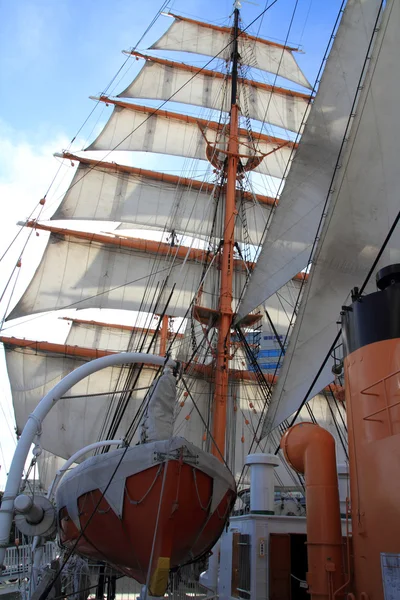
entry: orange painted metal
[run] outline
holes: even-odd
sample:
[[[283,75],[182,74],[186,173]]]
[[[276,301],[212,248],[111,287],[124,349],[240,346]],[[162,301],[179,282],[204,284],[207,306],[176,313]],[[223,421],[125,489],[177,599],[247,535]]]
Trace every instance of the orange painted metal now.
[[[227,187],[226,191],[221,270],[219,309],[220,317],[217,347],[213,412],[213,435],[215,442],[212,449],[213,454],[221,460],[225,453],[226,419],[229,378],[229,367],[231,348],[231,327],[233,315],[232,311],[234,263],[234,241],[236,206],[236,188],[238,164],[239,160],[238,155],[239,144],[238,139],[238,105],[234,104],[231,109],[230,128],[230,134],[228,146],[227,169]]]
[[[142,583],[146,583],[148,569],[151,577],[160,556],[170,558],[172,568],[198,558],[212,547],[222,532],[236,496],[234,490],[228,490],[215,511],[211,513],[210,508],[213,491],[213,478],[191,464],[177,460],[157,465],[128,477],[125,486],[122,517],[117,516],[98,490],[84,494],[78,499],[80,527],[86,532],[77,542],[80,532],[69,516],[66,507],[59,506],[60,541],[69,548],[77,543],[76,551],[95,560],[106,561],[114,565],[120,571]],[[152,565],[150,561],[153,538],[155,542]],[[159,508],[160,513],[156,532],[155,525]],[[100,503],[95,513],[92,512],[101,498]]]
[[[354,577],[356,597],[360,598],[362,593],[372,600],[383,600],[384,594],[382,585],[381,552],[399,554],[400,526],[400,479],[399,475],[400,455],[400,339],[394,338],[369,344],[358,349],[347,356],[344,361],[346,381],[346,407],[348,426],[351,506],[354,565]]]
[[[108,169],[112,171],[120,172],[135,176],[151,179],[157,181],[164,182],[203,191],[207,193],[212,193],[215,189],[215,184],[195,179],[187,178],[169,174],[120,164],[112,162],[101,161],[79,156],[66,152],[61,155],[66,159],[79,162],[83,164],[89,165],[99,169]],[[253,194],[249,192],[241,192],[240,197],[247,201],[253,202],[255,200],[261,204],[270,206],[274,206],[278,204],[278,200],[275,198],[258,194]]]
[[[185,17],[171,13],[168,13],[168,15],[177,19],[183,21],[198,25],[202,27],[226,33],[231,33],[233,29],[226,27],[218,26],[216,25],[195,20]],[[289,51],[298,51],[298,48],[286,46],[275,42],[250,35],[245,32],[241,31],[239,34],[239,36],[255,42],[288,50]]]
[[[191,73],[199,74],[224,80],[232,78],[221,72],[200,68],[182,63],[142,54],[136,51],[131,51],[129,54],[145,60],[149,62],[152,62],[175,68]],[[238,82],[242,84],[248,85],[254,88],[289,96],[302,98],[307,101],[312,97],[311,95],[276,86],[270,85],[253,80],[249,80],[239,77]]]
[[[150,115],[155,115],[183,122],[196,124],[202,129],[211,129],[219,132],[223,129],[228,133],[230,128],[226,128],[221,123],[202,119],[183,114],[135,104],[118,100],[112,99],[106,96],[100,96],[97,100],[108,104],[112,104],[120,107]],[[271,144],[275,144],[279,147],[283,145],[290,148],[297,148],[299,144],[287,140],[253,131],[252,134],[253,141],[264,141]],[[238,135],[248,139],[248,131],[245,129],[238,129]]]
[[[341,528],[340,511],[336,462],[335,441],[332,435],[324,429],[312,423],[304,422],[291,427],[282,437],[280,445],[288,462],[296,471],[305,475],[307,507],[307,538],[308,568],[307,579],[310,595],[313,600],[331,600],[335,591],[342,587],[344,580],[343,557],[343,544]]]
[[[0,336],[0,340],[3,344],[8,345],[26,348],[30,348],[35,351],[41,351],[65,355],[68,356],[89,359],[94,359],[113,354],[116,352],[111,351],[63,344],[59,344],[42,341],[37,341],[33,340],[16,338],[12,337]]]
[[[167,314],[162,317],[162,321],[160,329],[160,346],[159,353],[162,357],[166,355],[166,350],[168,338],[168,333],[169,319]]]

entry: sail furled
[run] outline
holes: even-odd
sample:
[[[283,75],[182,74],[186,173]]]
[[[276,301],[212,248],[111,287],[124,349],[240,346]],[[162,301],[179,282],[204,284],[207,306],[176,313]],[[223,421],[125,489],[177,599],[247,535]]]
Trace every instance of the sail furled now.
[[[50,220],[79,220],[121,222],[119,229],[143,229],[174,232],[202,238],[209,237],[215,215],[218,189],[213,184],[162,173],[107,163],[103,164],[94,160],[80,163],[64,199]],[[258,241],[270,213],[271,198],[252,196],[242,196],[245,211],[248,237],[252,240]],[[243,232],[238,222],[235,239],[239,242],[243,241]],[[238,191],[238,205],[240,200]]]
[[[78,396],[74,398],[60,400],[47,416],[40,440],[41,447],[49,452],[66,459],[83,447],[97,440],[112,399],[112,390],[115,390],[121,374],[126,368],[114,367],[104,369],[84,379],[68,391],[66,396]],[[12,350],[6,349],[6,361],[10,378],[17,429],[21,432],[29,416],[43,397],[64,377],[73,370],[85,363],[81,359],[62,356],[56,356],[25,349]],[[124,436],[127,428],[134,416],[146,392],[142,390],[134,393],[126,413],[118,430],[118,435]],[[143,385],[150,385],[150,381],[154,375],[154,370],[148,370],[141,374]],[[111,389],[110,395],[102,395]]]
[[[205,253],[201,251],[171,247],[169,256],[157,256],[158,243],[138,240],[145,247],[154,245],[153,253],[146,253],[110,243],[104,243],[82,239],[70,234],[65,229],[65,233],[52,233],[45,252],[36,272],[23,296],[11,313],[8,318],[12,319],[31,314],[64,308],[107,308],[143,311],[152,312],[151,305],[157,295],[162,294],[157,307],[157,312],[180,317],[186,316],[190,306],[203,280],[203,268],[202,259]],[[203,306],[211,306],[215,291],[207,287],[210,277],[203,282],[202,302]],[[236,276],[246,278],[243,266]],[[168,306],[166,304],[174,284],[175,288]],[[179,250],[183,258],[175,257]],[[197,261],[190,257],[194,255],[200,257]],[[95,240],[97,236],[90,236]]]
[[[176,15],[170,15],[176,18],[169,28],[150,48],[157,50],[171,50],[194,53],[229,60],[231,52],[232,29],[227,27],[221,27],[197,21]],[[311,87],[293,56],[294,49],[286,46],[249,35],[245,32],[240,32],[238,42],[239,52],[242,64],[251,66],[285,78],[305,87]]]
[[[78,319],[71,319],[72,324],[65,343],[68,345],[75,346],[100,349],[118,352],[123,352],[129,350],[136,351],[140,342],[144,339],[146,331],[142,328],[138,328],[125,325],[111,324],[86,321]],[[159,354],[159,341],[157,338],[151,349],[152,353]],[[148,343],[145,347],[146,350],[154,331],[149,329]]]
[[[400,65],[397,57],[400,46],[400,3],[388,2],[386,6],[357,108],[355,120],[343,158],[342,167],[334,184],[335,190],[328,212],[297,319],[272,402],[268,411],[263,435],[294,412],[303,398],[322,361],[332,344],[338,329],[337,322],[342,305],[348,303],[351,288],[361,287],[379,252],[398,213],[399,207],[399,177],[398,158],[400,151],[400,126],[397,107],[400,101]],[[375,270],[390,263],[400,263],[400,231],[397,226]],[[327,366],[315,385],[311,396],[334,378],[330,371],[332,362],[328,361]],[[366,291],[375,290],[374,274],[370,279]]]
[[[176,102],[229,112],[231,99],[231,78],[227,78],[223,73],[201,69],[178,63],[144,55],[132,53],[145,59],[145,64],[131,84],[117,96],[121,98],[137,98],[163,100],[171,100]],[[285,89],[251,80],[238,78],[238,104],[247,110],[247,116],[254,119],[295,132],[299,130],[309,103],[310,95]]]
[[[226,149],[227,137],[226,127],[217,123],[162,110],[158,110],[136,105],[113,101],[115,108],[109,120],[97,138],[86,150],[122,150],[158,153],[196,159],[205,160],[209,157],[224,161],[226,155],[218,149]],[[243,129],[239,133],[239,153],[250,160],[257,154],[264,157],[254,171],[277,177],[282,177],[293,148],[293,142],[261,134],[255,132],[252,136]],[[246,158],[242,158],[242,162],[246,163]]]
[[[360,76],[374,29],[381,0],[349,0],[346,7],[320,82],[319,88],[308,118],[306,126],[294,158],[264,243],[258,262],[239,309],[239,317],[243,317],[272,294],[297,273],[307,267],[319,223],[322,216],[331,185],[353,103],[358,89]]]

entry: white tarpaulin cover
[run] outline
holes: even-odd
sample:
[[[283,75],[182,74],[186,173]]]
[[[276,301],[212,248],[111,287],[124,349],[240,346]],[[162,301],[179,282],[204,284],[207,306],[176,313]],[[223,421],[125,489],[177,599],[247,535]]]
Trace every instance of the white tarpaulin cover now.
[[[143,443],[159,441],[172,438],[174,426],[174,413],[176,398],[176,381],[173,373],[165,373],[155,381],[154,380],[148,393],[149,395],[148,405],[141,425],[141,440]]]
[[[281,372],[267,416],[264,434],[294,412],[302,400],[328,351],[338,330],[337,322],[342,305],[348,302],[351,289],[362,285],[398,213],[400,177],[398,159],[400,152],[400,122],[398,118],[398,108],[400,101],[400,63],[397,58],[400,47],[400,4],[396,1],[387,3],[361,96],[357,108],[357,113],[339,175],[335,184],[336,191],[332,200],[295,326]],[[377,267],[400,262],[400,231],[397,226]],[[310,397],[333,379],[329,363],[316,384]],[[374,274],[366,290],[370,292],[375,290]]]
[[[171,26],[150,49],[174,50],[184,52],[190,52],[229,60],[231,53],[232,30],[228,28],[222,28],[214,29],[206,24],[177,16]],[[297,63],[290,49],[285,48],[278,44],[260,39],[255,40],[250,38],[244,33],[238,38],[239,52],[242,64],[246,64],[271,73],[277,74],[298,84],[307,87],[311,87]]]
[[[274,212],[273,218],[256,267],[239,309],[239,317],[245,316],[299,272],[307,266],[318,225],[330,187],[346,127],[358,86],[360,76],[375,23],[380,0],[349,0],[346,8],[323,74],[317,95],[314,101],[308,120],[293,161],[278,205]]]
[[[180,458],[180,452],[182,448],[184,459],[196,458],[196,462],[193,467],[207,473],[214,481],[212,502],[210,508],[210,514],[215,510],[228,490],[236,490],[235,482],[230,472],[219,460],[188,442],[183,438],[175,437],[168,440],[154,442],[135,446],[128,449],[121,449],[89,458],[80,465],[65,475],[57,490],[56,499],[58,510],[65,507],[76,526],[80,529],[78,507],[77,501],[83,494],[98,489],[104,493],[104,497],[118,517],[122,517],[125,481],[130,476],[141,472],[165,461],[170,454],[170,460],[176,460]],[[121,454],[125,456],[119,465]]]

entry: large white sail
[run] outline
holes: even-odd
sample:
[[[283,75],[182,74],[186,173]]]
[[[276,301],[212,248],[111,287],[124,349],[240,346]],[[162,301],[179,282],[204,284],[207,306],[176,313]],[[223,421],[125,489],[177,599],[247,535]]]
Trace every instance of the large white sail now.
[[[264,434],[294,412],[305,395],[318,368],[333,342],[338,329],[337,323],[342,305],[348,302],[351,289],[362,285],[398,213],[399,208],[398,187],[398,157],[400,150],[400,126],[397,116],[397,107],[400,101],[400,65],[396,57],[400,42],[400,4],[395,1],[387,3],[372,54],[371,62],[357,108],[357,112],[341,169],[335,182],[335,189],[301,306],[281,372],[267,416]],[[376,268],[400,261],[400,229],[396,228]],[[334,378],[329,369],[333,361],[329,361],[309,397]],[[375,270],[366,289],[372,292],[375,288]]]
[[[218,123],[162,110],[158,110],[112,100],[115,105],[115,109],[106,125],[95,141],[86,150],[121,150],[151,152],[202,160],[206,160],[207,155],[213,160],[224,160],[226,155],[219,151],[226,147],[228,130]],[[254,171],[276,177],[282,178],[294,144],[288,140],[280,139],[255,132],[251,135],[242,129],[239,133],[239,151],[245,165],[256,155],[261,161]],[[103,101],[111,102],[110,98]]]
[[[66,459],[83,447],[97,440],[112,399],[112,391],[107,395],[103,395],[106,390],[114,390],[121,374],[121,368],[108,368],[85,379],[71,389],[66,396],[76,396],[59,402],[47,416],[40,442],[44,449]],[[20,433],[28,418],[40,400],[50,390],[68,373],[83,364],[82,360],[63,356],[58,357],[31,350],[26,349],[18,352],[6,351],[7,366],[10,377],[17,428]],[[133,418],[144,395],[144,391],[135,393],[130,403],[129,408],[119,429],[120,436],[124,437],[127,427]],[[150,370],[142,377],[143,385],[150,385],[149,381],[155,372]]]
[[[218,190],[216,185],[192,179],[129,167],[75,157],[74,160],[81,160],[70,187],[63,200],[51,220],[71,220],[110,221],[110,228],[112,222],[121,222],[118,229],[142,229],[174,232],[203,239],[209,237],[216,211]],[[241,194],[238,190],[238,204],[246,212],[247,234],[255,245],[260,241],[263,228],[268,220],[273,199],[262,195]],[[235,239],[240,242],[244,241],[244,233],[240,217],[237,221]],[[218,213],[222,213],[221,202]]]
[[[206,257],[205,252],[179,247],[181,257],[176,257],[178,249],[170,248],[169,256],[158,258],[157,250],[161,244],[147,244],[154,252],[146,253],[146,244],[143,240],[143,251],[137,251],[121,244],[112,244],[113,237],[108,244],[102,235],[102,241],[97,242],[95,234],[85,241],[66,232],[51,234],[45,254],[32,280],[22,298],[8,317],[12,319],[31,314],[65,308],[103,308],[125,310],[149,310],[157,290],[161,292],[166,281],[167,286],[159,303],[159,311],[178,317],[185,317],[201,285]],[[211,276],[204,283],[202,303],[210,307],[217,291],[206,287],[209,282],[211,286]],[[238,267],[244,282],[245,274],[243,265],[238,260]],[[172,297],[168,306],[166,304],[171,291]]]
[[[144,55],[139,55],[146,59],[145,65],[134,80],[118,97],[145,98],[160,100],[169,100],[228,112],[230,108],[231,90],[231,80],[222,73],[189,67],[183,64],[162,60]],[[309,95],[250,80],[240,78],[238,87],[239,103],[246,115],[250,118],[271,124],[296,133],[300,129],[310,99]]]
[[[230,45],[232,37],[232,29],[225,27],[221,27],[193,20],[177,15],[173,15],[175,19],[171,26],[151,48],[158,50],[175,50],[185,52],[190,52],[230,60]],[[239,49],[242,64],[249,65],[273,74],[277,74],[302,86],[311,87],[301,70],[292,53],[295,49],[278,43],[254,37],[244,32],[238,37]]]
[[[295,155],[261,252],[256,269],[245,294],[239,310],[240,318],[260,304],[291,278],[296,273],[307,267],[318,225],[324,210],[349,117],[358,87],[361,73],[375,26],[380,0],[350,0],[347,4],[324,71],[299,147]]]

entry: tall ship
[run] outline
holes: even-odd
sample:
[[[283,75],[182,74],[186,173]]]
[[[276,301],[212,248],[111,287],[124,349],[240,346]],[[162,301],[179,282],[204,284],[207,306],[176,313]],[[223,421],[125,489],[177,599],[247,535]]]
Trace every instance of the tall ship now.
[[[397,110],[400,99],[400,0],[349,0],[341,6],[315,83],[310,83],[297,62],[295,47],[255,35],[252,28],[276,3],[267,5],[250,25],[244,22],[245,11],[236,0],[227,27],[168,12],[169,26],[146,52],[133,47],[126,56],[142,65],[132,81],[115,96],[105,92],[92,99],[110,112],[107,123],[81,152],[69,148],[55,154],[60,163],[76,167],[68,189],[50,218],[46,218],[46,195],[21,227],[47,239],[41,262],[19,300],[12,294],[24,256],[19,257],[5,286],[9,308],[0,338],[4,346],[19,440],[0,507],[0,594],[18,575],[18,590],[25,599],[191,597],[254,600],[335,600],[400,600],[399,417],[400,357],[400,244],[398,183],[400,138]],[[37,490],[23,474],[27,457],[39,481]]]

